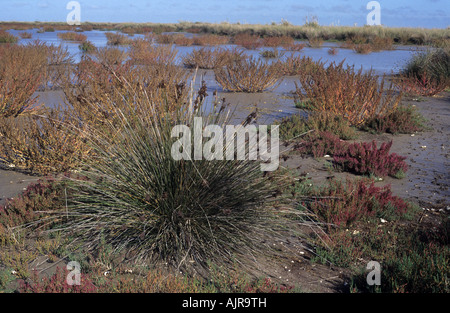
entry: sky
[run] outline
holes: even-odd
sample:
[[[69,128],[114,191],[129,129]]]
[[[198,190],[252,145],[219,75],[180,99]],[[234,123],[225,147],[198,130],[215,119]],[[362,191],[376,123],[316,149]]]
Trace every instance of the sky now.
[[[295,25],[303,25],[307,17],[311,20],[312,16],[316,16],[320,25],[354,25],[361,26],[366,24],[366,18],[370,11],[365,7],[370,0],[275,0],[132,0],[77,0],[80,4],[81,22],[135,22],[174,23],[182,21],[219,23],[220,22],[261,24],[280,23],[283,19]],[[450,0],[377,0],[380,4],[381,24],[391,27],[407,27],[446,28],[450,26]],[[71,11],[65,8],[69,0],[0,0],[0,21],[41,21],[64,22]]]

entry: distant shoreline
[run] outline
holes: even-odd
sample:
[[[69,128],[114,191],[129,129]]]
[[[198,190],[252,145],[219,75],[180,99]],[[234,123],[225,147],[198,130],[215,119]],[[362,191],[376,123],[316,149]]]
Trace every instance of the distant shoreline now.
[[[249,33],[263,37],[278,36],[289,36],[295,39],[300,39],[320,38],[326,41],[345,41],[356,36],[367,37],[375,36],[383,38],[386,37],[392,38],[395,44],[418,45],[426,45],[441,46],[448,43],[450,39],[450,28],[424,28],[402,27],[370,26],[323,26],[315,23],[311,23],[303,25],[294,25],[287,22],[267,24],[216,23],[190,22],[168,23],[122,23],[90,22],[82,22],[80,26],[71,26],[64,22],[32,22],[4,21],[0,23],[0,28],[4,30],[10,29],[21,30],[25,30],[33,28],[45,28],[49,31],[62,30],[76,30],[80,31],[99,30],[118,31],[130,34],[134,34],[172,32],[206,33],[231,36],[241,33]]]

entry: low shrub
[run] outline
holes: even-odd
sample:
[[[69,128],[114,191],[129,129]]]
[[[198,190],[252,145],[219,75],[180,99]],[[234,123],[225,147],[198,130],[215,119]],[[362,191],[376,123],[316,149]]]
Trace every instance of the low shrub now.
[[[363,43],[365,44],[354,44],[352,48],[356,53],[363,54],[368,54],[372,52],[373,50],[373,49],[372,45],[368,43]]]
[[[263,46],[263,41],[259,36],[246,33],[238,33],[240,34],[236,34],[233,38],[233,43],[237,45],[241,46],[247,49],[253,50],[259,48]]]
[[[161,46],[153,45],[151,41],[147,39],[137,39],[132,42],[129,51],[130,62],[134,65],[147,65],[145,66],[166,64],[168,66],[174,65],[178,52],[178,50],[169,45],[165,45]],[[123,57],[123,62],[125,59]]]
[[[302,50],[306,47],[306,44],[302,43],[294,43],[290,44],[287,44],[283,45],[283,48],[286,50],[290,51],[294,51],[298,52]]]
[[[335,47],[330,48],[328,50],[328,54],[333,55],[337,55],[338,53],[338,49]]]
[[[265,37],[263,40],[263,46],[267,47],[271,47],[275,48],[280,47],[290,47],[295,44],[294,43],[294,39],[292,37],[288,36],[279,36],[273,37],[275,36],[271,36],[269,37]]]
[[[315,111],[324,111],[345,117],[349,121],[352,126],[358,126],[362,124],[367,120],[381,114],[386,114],[396,108],[402,97],[402,93],[398,93],[392,85],[385,89],[385,76],[380,80],[378,76],[373,74],[372,70],[364,72],[362,68],[356,72],[353,66],[344,66],[344,61],[338,64],[331,63],[325,68],[312,63],[314,70],[308,72],[308,75],[299,75],[300,86],[296,85],[296,96],[300,101],[308,99],[311,103],[311,108]]]
[[[333,154],[333,160],[335,165],[343,169],[343,170],[363,175],[373,175],[377,177],[391,176],[401,178],[407,170],[408,166],[404,161],[407,158],[400,156],[395,153],[389,154],[389,151],[392,145],[392,141],[388,143],[382,143],[379,149],[377,146],[376,141],[372,141],[371,143],[365,142],[348,144],[346,149],[339,150]]]
[[[71,41],[82,42],[87,40],[87,36],[86,35],[75,32],[64,32],[62,33],[58,33],[58,38],[59,38],[66,41]]]
[[[26,190],[12,199],[7,199],[4,205],[0,206],[0,223],[5,229],[7,228],[11,229],[20,226],[27,225],[50,215],[49,211],[59,211],[64,204],[64,199],[62,195],[65,186],[53,178],[49,177],[27,186]],[[52,224],[43,223],[38,226],[41,230],[50,228]]]
[[[381,133],[404,134],[411,134],[416,132],[423,131],[425,127],[424,122],[424,118],[414,107],[410,106],[398,106],[396,109],[389,113],[381,116],[377,116],[371,119],[367,120],[365,124],[362,127],[363,130],[379,134]]]
[[[110,32],[106,32],[105,35],[107,39],[107,44],[110,45],[114,46],[123,45],[129,45],[131,44],[133,40],[131,39],[126,35],[116,32],[117,33]]]
[[[408,213],[410,208],[408,203],[397,196],[393,195],[389,185],[382,187],[377,187],[372,183],[368,183],[363,180],[358,180],[354,181],[350,180],[342,181],[338,180],[334,180],[323,186],[311,190],[311,194],[307,196],[308,201],[303,203],[306,206],[319,217],[321,221],[327,224],[329,231],[335,227],[342,228],[347,228],[358,222],[363,222],[375,218],[383,218],[387,220],[395,219]]]
[[[268,58],[279,58],[283,56],[283,53],[279,53],[281,52],[276,48],[272,50],[265,50],[260,52],[261,57]]]
[[[19,39],[15,36],[11,34],[4,30],[0,30],[0,43],[8,43],[12,44],[18,42]]]
[[[347,143],[341,139],[336,135],[326,131],[319,131],[317,132],[312,132],[306,135],[302,141],[296,144],[295,149],[297,151],[301,154],[307,155],[311,155],[316,158],[321,157],[328,155],[332,156],[332,155],[340,153],[345,150]]]
[[[41,54],[30,46],[6,45],[0,46],[0,118],[14,117],[34,110],[37,104],[37,97],[35,93],[39,86],[46,63],[45,54]]]
[[[83,52],[86,53],[93,53],[96,49],[95,45],[90,41],[88,40],[84,41],[79,45],[79,49]]]
[[[290,55],[283,60],[279,60],[275,63],[279,68],[282,75],[289,76],[299,75],[304,76],[308,76],[310,72],[316,71],[323,67],[324,62],[318,61],[314,61],[311,57],[303,56],[298,56]]]
[[[309,37],[308,40],[308,46],[312,48],[321,48],[324,42],[322,38],[318,37]]]
[[[230,63],[223,67],[217,68],[214,70],[216,82],[224,89],[235,92],[261,92],[268,89],[273,89],[281,82],[279,68],[274,64],[270,64],[262,60],[260,60],[250,57]]]
[[[199,49],[194,49],[191,53],[186,55],[183,59],[183,63],[185,67],[190,68],[211,69],[222,67],[231,62],[231,58],[229,50],[218,48],[207,48],[203,47]],[[244,53],[240,52],[241,58]],[[236,53],[240,53],[237,50]]]
[[[205,35],[194,36],[193,39],[193,45],[207,46],[224,45],[228,44],[230,40],[231,39],[227,36],[223,36],[212,34],[207,34]]]
[[[425,72],[418,77],[412,74],[409,76],[400,76],[396,81],[396,85],[398,89],[402,92],[411,96],[433,96],[438,94],[447,89],[450,84],[450,78],[445,78],[443,77],[439,79],[433,78]]]
[[[438,83],[442,80],[448,82],[450,78],[450,48],[438,48],[438,49],[422,51],[415,54],[412,57],[407,63],[401,73],[403,77],[413,77],[418,79],[419,81],[424,79],[425,81],[429,79],[437,82]]]
[[[70,122],[70,117],[67,112],[63,113],[57,110],[40,110],[39,114],[27,115],[16,117],[2,118],[0,121],[0,163],[5,167],[11,167],[36,174],[45,175],[52,173],[60,173],[77,167],[79,163],[79,158],[85,157],[89,151],[84,142],[83,136],[77,132],[70,132],[70,127],[66,124]]]
[[[32,33],[26,32],[22,32],[18,35],[23,39],[31,39],[32,37]]]
[[[325,112],[313,112],[306,117],[299,114],[295,114],[282,119],[279,123],[280,138],[283,140],[290,140],[297,137],[302,134],[311,130],[322,132],[328,132],[335,135],[344,140],[353,139],[356,137],[356,129],[350,126],[347,120],[339,116],[334,116]]]

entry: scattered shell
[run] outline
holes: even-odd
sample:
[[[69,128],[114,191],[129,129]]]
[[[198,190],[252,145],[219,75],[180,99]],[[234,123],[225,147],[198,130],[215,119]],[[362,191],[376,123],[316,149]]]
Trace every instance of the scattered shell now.
[[[384,220],[386,219],[380,218],[380,222],[382,223],[386,223],[388,221]]]
[[[420,147],[423,149],[426,149],[427,147],[428,146],[424,145]]]

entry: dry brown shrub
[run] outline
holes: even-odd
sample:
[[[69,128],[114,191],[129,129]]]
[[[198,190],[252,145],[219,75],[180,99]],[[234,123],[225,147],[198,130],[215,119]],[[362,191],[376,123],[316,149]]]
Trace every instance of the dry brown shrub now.
[[[228,50],[230,49],[216,48],[201,48],[194,50],[183,58],[183,64],[188,68],[212,69],[220,67],[233,62],[237,60],[243,59],[247,57],[242,50],[234,49]]]
[[[365,43],[361,44],[354,44],[352,49],[357,53],[362,54],[367,54],[372,52],[373,50],[372,45],[369,43]]]
[[[186,37],[184,34],[179,33],[175,33],[173,34],[160,34],[156,36],[156,42],[160,44],[175,44],[181,46],[189,46],[193,44],[195,39]]]
[[[152,42],[146,39],[138,39],[134,40],[130,47],[129,53],[131,62],[136,65],[139,64],[143,65],[160,64],[174,64],[178,51],[171,46],[163,45],[165,46],[156,46],[152,44]]]
[[[116,32],[117,33],[110,32],[106,32],[105,35],[107,39],[107,44],[110,45],[116,46],[119,45],[127,45],[131,44],[132,40],[126,35]]]
[[[261,92],[268,89],[272,89],[281,84],[279,67],[274,64],[270,64],[260,59],[259,60],[252,57],[230,63],[223,67],[216,68],[214,71],[216,80],[223,89],[235,92]]]
[[[386,114],[397,107],[402,97],[402,93],[397,93],[391,82],[390,87],[385,88],[386,80],[384,76],[380,81],[378,76],[373,74],[373,71],[363,72],[362,68],[358,71],[354,71],[354,66],[344,66],[344,61],[338,64],[332,63],[326,68],[317,69],[309,73],[309,75],[301,75],[299,79],[301,87],[297,86],[296,94],[301,101],[308,99],[311,104],[311,109],[317,111],[326,111],[346,118],[354,127],[362,124],[367,120],[381,114]]]
[[[229,43],[230,39],[228,36],[223,36],[212,34],[208,34],[206,35],[202,35],[193,37],[193,43],[194,45],[207,46],[221,45],[225,45]]]
[[[45,55],[40,55],[28,47],[16,45],[0,45],[0,117],[17,116],[33,109],[36,104],[37,98],[33,96],[39,85],[43,70],[46,64]]]
[[[283,48],[289,51],[298,51],[296,52],[303,50],[306,46],[306,44],[302,43],[291,43],[293,44],[283,45]]]
[[[266,47],[281,47],[279,46],[287,47],[291,46],[294,44],[294,40],[292,37],[288,36],[278,36],[274,37],[270,36],[272,37],[267,37],[263,39],[263,45]]]
[[[144,64],[134,64],[132,59],[122,64],[117,63],[113,64],[101,63],[86,55],[75,69],[72,79],[66,82],[64,90],[67,105],[73,116],[94,127],[99,127],[106,123],[113,123],[114,116],[111,112],[121,108],[124,104],[123,91],[132,88],[138,90],[143,89],[147,94],[150,100],[164,98],[167,108],[160,108],[169,111],[187,101],[189,91],[185,83],[190,74],[182,68],[173,64],[160,63]],[[97,111],[87,107],[90,103],[98,104]],[[126,87],[124,81],[128,82]]]
[[[69,120],[69,116],[61,111],[57,110],[45,110],[41,109],[39,114],[29,114],[16,117],[0,118],[0,163],[4,166],[12,168],[42,175],[46,175],[50,173],[59,173],[67,171],[77,167],[80,160],[89,154],[89,148],[84,144],[84,135],[77,131],[70,131],[66,124]]]
[[[320,48],[322,46],[324,41],[323,40],[321,37],[309,37],[308,40],[308,46],[312,48]]]
[[[259,36],[246,33],[239,33],[233,37],[233,43],[237,45],[241,46],[247,49],[255,49],[259,48],[263,46],[263,41]]]
[[[63,33],[58,33],[58,38],[59,38],[66,41],[71,41],[82,42],[88,39],[86,35],[75,32],[65,32]]]
[[[127,58],[129,54],[125,51],[115,47],[103,47],[101,48],[97,48],[92,54],[92,55],[97,61],[97,62],[110,66],[114,65],[123,64]]]
[[[301,75],[309,75],[310,72],[323,68],[324,62],[320,61],[314,61],[311,57],[303,56],[297,56],[291,55],[283,60],[276,61],[276,66],[278,66],[279,70],[282,75],[290,76]]]

